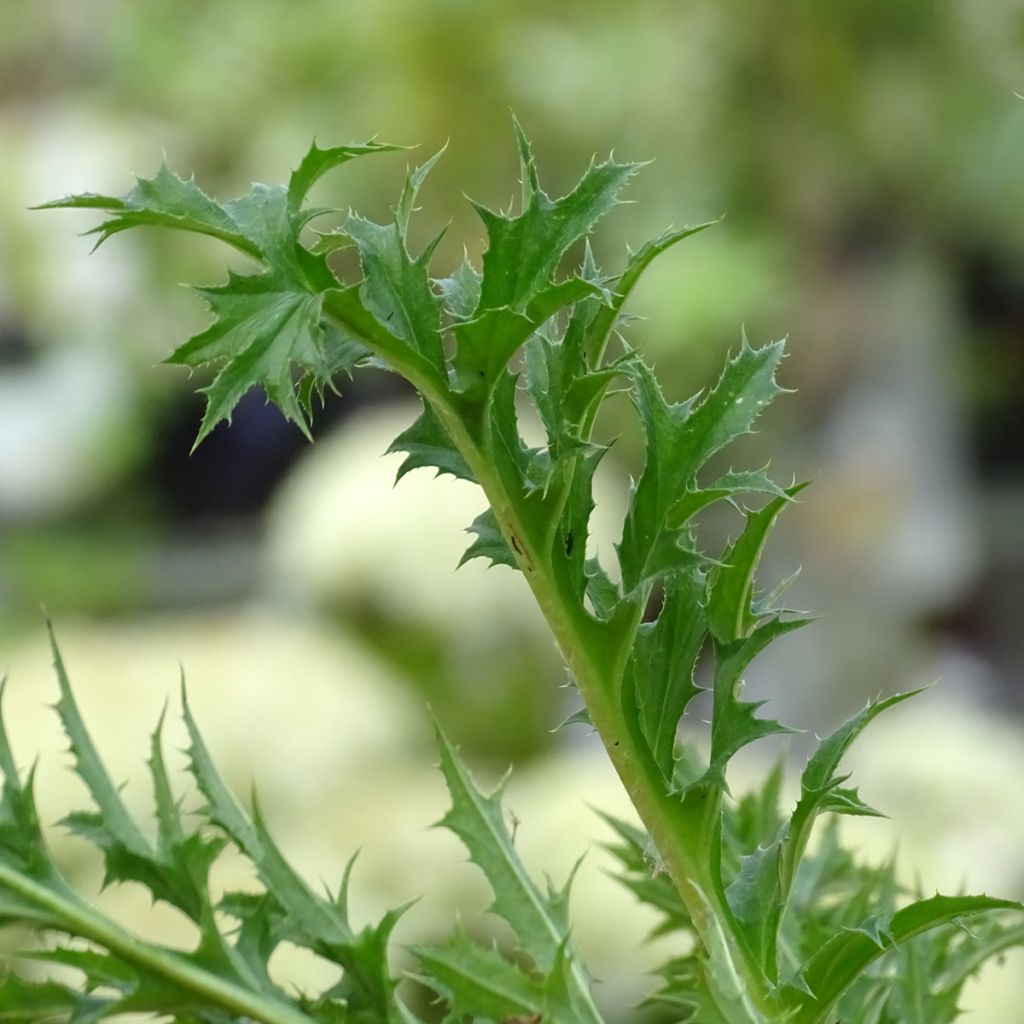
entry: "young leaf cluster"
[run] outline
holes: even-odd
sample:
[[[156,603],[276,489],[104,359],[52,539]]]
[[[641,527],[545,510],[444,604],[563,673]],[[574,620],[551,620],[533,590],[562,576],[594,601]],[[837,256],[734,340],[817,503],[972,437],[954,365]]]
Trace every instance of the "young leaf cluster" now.
[[[1013,902],[966,894],[923,897],[897,889],[891,868],[861,869],[838,847],[834,831],[811,843],[819,816],[873,814],[841,771],[841,758],[870,720],[912,695],[876,700],[820,743],[803,770],[798,801],[788,813],[779,812],[778,776],[734,806],[727,776],[734,755],[764,736],[791,731],[743,696],[744,676],[765,647],[809,621],[779,603],[787,582],[764,592],[755,577],[768,534],[805,485],[777,483],[764,468],[732,468],[728,453],[778,395],[783,342],[752,346],[744,337],[714,386],[681,402],[667,398],[652,368],[627,340],[625,303],[654,258],[708,225],[670,231],[630,253],[623,268],[609,273],[597,266],[588,238],[640,165],[593,161],[573,190],[555,200],[542,191],[532,149],[516,124],[522,190],[517,209],[498,212],[476,205],[488,243],[480,268],[465,260],[444,276],[431,276],[437,238],[416,254],[409,250],[408,225],[435,157],[408,174],[391,218],[379,224],[358,214],[306,205],[311,186],[330,168],[390,148],[377,143],[310,150],[286,184],[219,203],[165,167],[121,198],[84,194],[48,205],[104,210],[98,240],[135,226],[170,227],[217,237],[253,259],[255,271],[200,290],[214,314],[212,325],[176,350],[169,361],[214,370],[198,444],[255,385],[307,432],[315,396],[364,363],[386,368],[410,381],[423,400],[422,414],[391,446],[406,455],[398,476],[422,466],[480,484],[484,504],[464,559],[480,557],[521,571],[552,631],[584,705],[579,716],[597,730],[645,828],[616,823],[626,883],[665,915],[664,929],[690,936],[693,953],[666,965],[660,999],[697,1024],[821,1024],[838,1019],[953,1021],[962,982],[985,957],[1021,939]],[[0,878],[18,919],[86,938],[104,949],[112,970],[134,972],[126,994],[168,991],[165,1011],[192,1020],[226,1013],[261,1020],[405,1019],[410,1012],[395,1000],[383,953],[394,918],[357,935],[348,926],[344,896],[318,896],[288,869],[257,814],[247,815],[220,783],[190,719],[192,771],[209,807],[204,828],[185,834],[157,752],[152,763],[160,829],[156,847],[128,820],[85,737],[65,686],[61,715],[98,810],[69,819],[70,826],[105,849],[110,880],[137,880],[193,918],[204,938],[175,977],[150,978],[151,963],[128,959],[111,931],[68,928],[88,907],[46,912],[18,892],[63,887],[34,836],[30,791],[5,762],[11,859]],[[540,890],[521,868],[503,822],[499,795],[482,796],[442,737],[442,767],[454,804],[443,822],[460,836],[495,891],[494,911],[507,921],[518,945],[511,958],[476,944],[458,929],[443,946],[418,950],[418,976],[446,1001],[452,1019],[598,1021],[587,973],[571,946],[566,890]],[[589,537],[595,473],[610,445],[601,432],[603,403],[614,393],[628,393],[643,434],[643,452],[612,564],[599,562]],[[328,958],[342,970],[341,987],[316,999],[286,997],[269,981],[264,954],[285,938]],[[232,897],[219,908],[241,922],[232,941],[217,931],[205,882],[208,863],[226,841],[250,857],[266,890],[262,898]],[[739,518],[735,536],[719,550],[707,551],[698,526],[705,509],[727,504]],[[254,1014],[251,1003],[199,1005],[196,994],[228,991],[272,1004],[279,1017]],[[341,246],[355,250],[362,277],[349,281],[335,275],[330,255]],[[531,407],[545,432],[543,444],[528,445],[518,423],[523,405]],[[698,696],[711,707],[706,731],[687,713]],[[7,982],[26,1004],[52,990]],[[310,223],[328,213],[341,219],[337,229],[317,234]],[[115,983],[89,973],[86,994]],[[206,970],[199,988],[181,979]]]

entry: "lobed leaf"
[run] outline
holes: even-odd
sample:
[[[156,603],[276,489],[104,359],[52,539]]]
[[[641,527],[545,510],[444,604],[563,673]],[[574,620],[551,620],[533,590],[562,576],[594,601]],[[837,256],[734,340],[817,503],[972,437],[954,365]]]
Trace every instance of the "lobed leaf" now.
[[[582,276],[555,283],[553,277],[567,249],[585,237],[601,217],[618,204],[617,194],[639,167],[635,164],[618,164],[612,160],[592,164],[574,190],[554,201],[540,189],[532,153],[520,128],[516,129],[523,171],[523,209],[518,216],[505,216],[474,203],[488,234],[488,248],[484,255],[479,297],[473,316],[455,326],[457,348],[452,365],[461,390],[474,394],[487,394],[519,347],[558,310],[588,296],[602,294],[594,282]]]
[[[418,979],[433,989],[447,1002],[451,1019],[468,1017],[501,1023],[511,1018],[543,1017],[546,1011],[544,984],[536,977],[530,975],[506,959],[496,949],[479,945],[458,930],[442,945],[415,947],[413,951],[421,967]]]
[[[412,425],[396,437],[388,449],[388,453],[401,451],[408,454],[396,474],[396,482],[413,469],[429,467],[436,469],[438,475],[448,474],[456,478],[476,482],[473,473],[454,444],[437,415],[429,405],[424,405],[422,413]]]
[[[846,752],[866,726],[883,712],[924,691],[918,689],[871,702],[820,743],[806,764],[801,780],[801,795],[788,825],[781,868],[783,895],[787,894],[807,845],[814,822],[821,813],[828,812],[858,814],[876,814],[861,802],[855,791],[841,788],[841,784],[848,777],[837,775],[839,765]]]
[[[633,398],[645,432],[645,467],[632,495],[618,551],[626,594],[661,576],[702,562],[684,525],[700,505],[694,505],[696,475],[710,457],[731,441],[748,432],[761,411],[780,391],[773,376],[784,351],[782,341],[754,350],[744,340],[738,355],[729,361],[716,387],[701,401],[695,397],[681,403],[667,403],[651,370],[639,362],[635,365]],[[732,481],[730,495],[737,492],[742,482]],[[763,489],[763,480],[748,481]]]
[[[360,156],[397,150],[402,147],[378,143],[372,141],[362,144],[329,147],[322,150],[314,141],[299,165],[291,175],[288,186],[288,207],[294,213],[299,213],[312,186],[327,172]]]
[[[704,580],[695,572],[676,574],[665,583],[663,605],[655,621],[641,625],[636,636],[624,686],[632,688],[641,732],[666,783],[670,784],[675,770],[677,735],[681,718],[690,702],[700,691],[694,675],[698,658],[706,637],[707,626],[703,612]]]
[[[345,222],[344,231],[357,245],[365,280],[359,292],[362,304],[386,330],[417,353],[440,374],[444,371],[444,357],[440,328],[440,300],[431,287],[427,268],[434,245],[430,246],[414,261],[407,251],[403,229],[396,220],[388,225],[379,225],[351,213]]]
[[[477,789],[454,748],[438,728],[437,733],[440,752],[440,767],[448,787],[452,805],[439,824],[454,832],[467,848],[471,859],[484,873],[494,895],[492,910],[510,925],[521,947],[543,975],[551,975],[565,958],[569,998],[580,1014],[577,1020],[599,1022],[600,1018],[591,999],[587,976],[571,948],[566,911],[570,881],[563,890],[543,894],[529,877],[516,852],[504,820],[500,788],[487,797]]]
[[[1024,905],[1013,901],[981,896],[949,896],[937,895],[898,910],[884,925],[844,931],[834,936],[800,970],[800,987],[790,986],[785,992],[794,1024],[823,1024],[839,998],[871,964],[887,952],[916,936],[971,915],[995,911],[1024,910]]]
[[[301,229],[313,217],[327,211],[301,208],[310,188],[325,172],[359,156],[395,148],[375,143],[321,149],[314,143],[286,185],[272,188],[258,184],[241,197],[219,204],[190,180],[183,180],[163,165],[152,179],[138,179],[134,189],[121,198],[87,193],[46,204],[41,208],[88,208],[105,210],[111,216],[93,230],[102,242],[114,234],[138,226],[162,226],[208,235],[231,245],[263,264],[264,272],[249,276],[230,275],[227,283],[219,287],[199,289],[214,311],[215,323],[175,351],[168,361],[194,367],[213,362],[221,367],[211,384],[203,389],[209,401],[195,444],[199,444],[219,422],[228,419],[241,397],[255,386],[261,386],[287,417],[308,434],[308,414],[297,392],[296,374],[307,391],[325,388],[339,369],[337,343],[325,337],[321,321],[324,292],[339,287],[322,254],[309,251],[300,240]],[[342,362],[347,368],[365,354],[360,348],[355,359],[350,348]]]
[[[200,289],[216,318],[212,325],[176,350],[166,361],[192,367],[218,362],[224,364],[210,385],[200,390],[207,396],[207,406],[194,446],[198,446],[220,421],[231,421],[231,413],[241,399],[254,385],[260,385],[288,419],[296,423],[311,440],[305,412],[294,383],[295,366],[312,381],[328,381],[332,375],[321,324],[322,296],[296,286],[290,279],[272,271],[264,274],[247,276],[229,275],[228,283],[220,287]]]
[[[747,523],[740,537],[727,548],[721,558],[721,563],[711,569],[708,579],[707,615],[709,628],[717,642],[724,645],[746,640],[755,626],[758,617],[753,608],[754,576],[768,535],[782,509],[807,485],[802,483],[787,489],[782,495],[774,498],[758,511],[747,515]]]
[[[20,782],[0,712],[0,767],[4,783],[0,799],[0,920],[88,943],[36,951],[24,957],[73,968],[85,977],[81,989],[54,983],[32,983],[12,974],[0,989],[0,1019],[9,1005],[27,1014],[47,1005],[79,1024],[129,1013],[159,1013],[197,1024],[219,1024],[240,1017],[268,1024],[338,1024],[340,1019],[361,1024],[411,1024],[412,1018],[396,998],[387,962],[388,940],[401,911],[391,911],[377,924],[355,933],[347,923],[347,874],[336,897],[316,895],[285,861],[258,812],[251,819],[221,780],[186,704],[192,769],[210,805],[195,829],[186,828],[167,771],[161,741],[164,714],[152,735],[149,761],[157,820],[157,842],[151,844],[128,813],[86,730],[51,630],[54,657],[61,693],[57,707],[75,758],[75,766],[97,805],[96,812],[76,812],[67,819],[74,829],[104,851],[108,883],[131,879],[188,914],[198,927],[197,944],[188,953],[142,941],[74,893],[49,857],[40,831],[29,780]],[[305,946],[342,968],[341,978],[329,991],[311,999],[286,995],[271,979],[267,963],[282,940]],[[262,894],[230,895],[215,908],[208,887],[209,868],[229,837],[253,863],[266,888]],[[233,935],[221,930],[216,910],[238,917],[239,926]],[[225,835],[210,834],[211,824]]]

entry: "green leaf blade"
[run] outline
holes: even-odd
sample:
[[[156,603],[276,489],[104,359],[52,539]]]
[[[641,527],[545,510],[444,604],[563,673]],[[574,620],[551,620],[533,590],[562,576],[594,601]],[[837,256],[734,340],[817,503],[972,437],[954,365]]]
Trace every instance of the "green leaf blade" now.
[[[641,731],[648,743],[651,753],[667,784],[671,782],[676,756],[675,749],[680,721],[689,703],[700,691],[694,676],[697,661],[707,630],[702,608],[703,582],[695,573],[681,573],[666,582],[663,606],[655,622],[641,625],[635,640],[626,685],[633,686]]]
[[[413,261],[406,250],[403,232],[397,221],[387,225],[379,225],[352,213],[346,221],[344,229],[357,245],[364,273],[360,296],[364,306],[388,332],[413,349],[443,376],[445,362],[440,331],[440,300],[431,287],[424,258]]]
[[[332,147],[320,148],[314,141],[297,168],[291,174],[288,186],[288,207],[293,214],[297,214],[314,184],[326,173],[360,156],[399,150],[402,147],[370,141],[366,143]]]
[[[554,202],[541,191],[533,192],[526,208],[518,217],[505,217],[477,204],[477,210],[487,230],[489,246],[485,254],[481,300],[481,309],[510,308],[523,311],[539,292],[548,285],[562,257],[569,247],[589,233],[598,220],[618,204],[618,193],[639,168],[639,164],[621,164],[610,160],[591,166],[574,190]]]
[[[717,220],[665,232],[657,238],[644,244],[636,253],[631,253],[625,270],[610,286],[611,297],[609,301],[594,309],[592,318],[586,328],[582,346],[590,366],[596,367],[601,361],[610,335],[620,321],[622,308],[645,271],[657,257],[682,241],[713,226]]]
[[[419,979],[433,989],[447,1001],[451,1015],[485,1019],[500,1024],[510,1018],[529,1017],[542,1014],[544,1009],[544,991],[541,983],[507,960],[494,949],[481,946],[457,930],[443,946],[415,946],[414,953],[420,964]]]
[[[89,817],[102,823],[102,831],[111,841],[124,847],[126,851],[144,860],[153,860],[155,855],[151,846],[127,811],[121,799],[119,791],[110,778],[85,725],[76,701],[52,625],[47,623],[52,659],[58,682],[60,694],[56,709],[69,742],[74,761],[75,771],[86,785],[100,813]]]
[[[1024,906],[1016,901],[980,896],[937,896],[918,901],[896,912],[880,931],[882,941],[875,941],[866,930],[846,930],[832,937],[800,970],[801,988],[788,987],[785,993],[794,1024],[824,1024],[835,1002],[864,971],[890,949],[931,930],[975,914],[1004,911],[1024,912]]]
[[[322,296],[298,288],[284,276],[270,272],[258,275],[230,275],[227,285],[201,289],[216,318],[211,326],[180,347],[166,361],[195,368],[215,361],[223,363],[212,383],[203,390],[207,397],[207,406],[195,445],[200,444],[220,421],[229,421],[238,402],[253,386],[262,386],[269,398],[308,435],[307,419],[298,399],[293,367],[324,381],[329,377],[321,322]]]
[[[438,475],[446,475],[476,483],[475,476],[449,435],[437,414],[430,405],[424,404],[422,411],[413,424],[397,436],[386,452],[404,452],[407,456],[397,471],[396,483],[409,472],[418,468],[433,468]]]
[[[790,821],[785,846],[783,873],[784,892],[788,892],[808,842],[815,821],[821,813],[830,812],[861,814],[871,813],[871,809],[862,804],[854,791],[840,791],[838,800],[836,795],[839,784],[846,778],[837,776],[839,766],[847,751],[860,734],[878,715],[923,692],[919,689],[872,701],[821,742],[808,760],[801,778],[801,794]]]
[[[707,615],[710,630],[718,643],[727,644],[744,640],[755,627],[757,617],[753,609],[754,583],[755,574],[768,536],[782,510],[808,484],[799,484],[785,490],[782,496],[775,497],[757,512],[748,513],[746,526],[738,539],[729,546],[721,557],[721,564],[711,570],[708,581]]]
[[[86,193],[45,203],[36,209],[100,209],[112,213],[111,217],[89,233],[98,235],[97,247],[116,233],[135,227],[144,226],[167,227],[206,235],[219,239],[255,258],[261,257],[260,247],[243,233],[222,206],[201,190],[192,179],[182,179],[171,171],[164,163],[153,178],[138,178],[135,187],[122,198]]]
[[[587,977],[578,961],[569,952],[568,923],[565,916],[566,892],[543,895],[528,875],[516,852],[504,820],[500,791],[487,797],[477,789],[454,748],[441,731],[437,729],[441,768],[451,796],[452,806],[439,823],[456,834],[466,847],[472,860],[484,873],[494,895],[492,910],[509,924],[526,954],[530,956],[540,971],[548,975],[562,956],[569,955],[571,960],[570,981],[574,1003],[584,1009],[580,1021],[599,1022],[600,1018],[591,999]]]
[[[728,362],[717,384],[696,407],[688,424],[686,443],[688,467],[693,474],[714,454],[739,437],[749,432],[764,408],[784,390],[775,383],[775,372],[784,355],[784,341],[778,341],[756,349],[751,347],[744,336],[739,353]]]

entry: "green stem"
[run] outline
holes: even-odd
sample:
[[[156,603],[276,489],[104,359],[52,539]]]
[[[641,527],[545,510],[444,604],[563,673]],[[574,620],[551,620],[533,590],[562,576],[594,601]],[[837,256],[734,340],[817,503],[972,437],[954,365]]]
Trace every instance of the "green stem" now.
[[[328,295],[324,311],[413,384],[444,425],[452,441],[480,485],[570,669],[590,716],[616,771],[658,851],[706,949],[724,947],[748,996],[767,1021],[778,1014],[766,979],[735,932],[731,916],[723,903],[720,883],[712,877],[712,864],[705,848],[707,831],[702,816],[668,793],[656,766],[636,737],[631,735],[621,708],[621,686],[627,655],[644,609],[634,609],[633,621],[615,629],[592,618],[572,594],[563,593],[558,576],[549,569],[550,549],[538,550],[519,513],[520,498],[507,490],[440,379],[425,375],[417,364],[389,346],[387,352],[331,303]]]

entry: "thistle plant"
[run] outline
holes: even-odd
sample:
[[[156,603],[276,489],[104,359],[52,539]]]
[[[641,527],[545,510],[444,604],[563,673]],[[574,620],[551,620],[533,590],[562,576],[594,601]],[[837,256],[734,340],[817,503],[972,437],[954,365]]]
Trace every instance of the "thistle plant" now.
[[[520,572],[551,629],[581,702],[579,714],[601,740],[642,824],[609,819],[623,884],[660,914],[659,932],[681,936],[680,955],[664,964],[650,998],[674,1019],[702,1024],[939,1024],[957,1019],[963,984],[989,958],[1024,941],[1024,907],[1014,901],[961,893],[925,896],[899,884],[893,864],[862,865],[843,847],[835,816],[874,814],[841,770],[844,754],[871,720],[914,695],[906,692],[873,701],[818,744],[803,768],[796,805],[783,808],[781,766],[738,800],[728,788],[730,762],[748,744],[789,730],[743,696],[743,677],[760,651],[809,622],[755,582],[757,564],[774,523],[805,485],[781,486],[764,469],[713,471],[776,396],[784,343],[740,344],[716,383],[685,402],[670,402],[634,342],[624,304],[655,257],[708,226],[671,230],[629,254],[623,270],[599,269],[587,238],[640,166],[608,160],[591,164],[571,192],[555,200],[542,191],[531,147],[516,125],[523,193],[518,213],[476,207],[488,237],[480,269],[466,259],[447,278],[430,276],[437,239],[413,255],[406,237],[421,186],[438,156],[410,172],[388,223],[306,203],[311,186],[335,167],[394,148],[376,143],[309,150],[287,182],[220,203],[164,166],[121,197],[82,193],[46,206],[102,211],[98,243],[132,227],[157,226],[213,236],[252,259],[253,271],[198,290],[214,313],[211,325],[177,349],[167,361],[193,368],[214,367],[197,445],[255,385],[307,434],[314,404],[344,376],[371,365],[402,375],[422,397],[422,414],[391,446],[406,455],[398,476],[424,466],[480,485],[482,506],[465,559],[482,558]],[[47,851],[33,800],[32,773],[23,774],[0,726],[0,924],[23,926],[50,939],[10,958],[0,985],[0,1020],[90,1022],[139,1012],[181,1024],[257,1021],[263,1024],[411,1024],[420,1017],[399,988],[388,943],[402,908],[359,928],[347,912],[351,864],[334,890],[320,892],[292,870],[255,804],[249,809],[227,788],[182,694],[190,776],[204,803],[199,815],[182,815],[182,797],[167,770],[158,722],[149,758],[156,822],[153,831],[132,819],[88,734],[55,642],[60,719],[93,807],[69,814],[62,824],[103,851],[106,883],[136,882],[195,922],[196,945],[185,952],[139,939],[71,887]],[[514,937],[507,949],[479,943],[458,924],[444,943],[414,947],[412,976],[438,996],[449,1020],[599,1024],[602,1011],[569,926],[570,883],[538,885],[518,859],[498,791],[483,794],[440,729],[440,765],[452,803],[442,823],[458,836],[494,891],[492,909]],[[609,448],[598,414],[615,393],[628,393],[643,432],[643,461],[632,484],[614,566],[601,563],[588,536],[594,473]],[[282,942],[301,946],[337,968],[337,981],[321,992],[299,992],[273,976],[267,962]],[[228,846],[251,861],[260,891],[219,893],[210,888],[210,867]],[[716,502],[732,505],[744,524],[722,549],[707,550],[697,523]],[[517,409],[531,404],[547,438],[538,448],[524,442]],[[363,275],[353,282],[336,277],[332,253],[353,248]],[[701,693],[711,706],[709,724],[686,711]],[[317,233],[311,222],[331,213],[341,227]],[[72,969],[44,977],[38,964]]]

